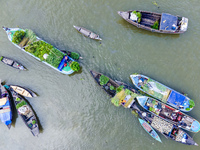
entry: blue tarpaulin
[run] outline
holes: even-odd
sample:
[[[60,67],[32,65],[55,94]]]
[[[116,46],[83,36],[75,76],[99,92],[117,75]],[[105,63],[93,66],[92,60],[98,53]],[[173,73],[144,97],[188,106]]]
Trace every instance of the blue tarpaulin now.
[[[184,105],[186,97],[183,95],[177,92],[172,90],[169,96],[167,101],[170,103],[171,103],[177,106],[181,105],[184,106],[185,104]]]
[[[164,13],[162,13],[160,24],[160,30],[170,30],[168,31],[172,30],[175,31],[174,27],[173,29],[173,24],[177,26],[177,20],[178,20],[177,16],[174,16],[170,14]]]

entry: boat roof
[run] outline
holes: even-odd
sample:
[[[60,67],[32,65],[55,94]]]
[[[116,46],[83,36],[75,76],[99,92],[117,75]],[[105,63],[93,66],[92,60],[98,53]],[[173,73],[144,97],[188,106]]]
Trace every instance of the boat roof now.
[[[175,29],[173,30],[172,28],[173,24],[177,25],[177,20],[178,20],[177,16],[172,15],[167,13],[162,13],[161,17],[160,26],[160,30],[162,30],[175,31]]]
[[[169,96],[167,101],[169,102],[167,103],[171,103],[177,106],[178,105],[183,105],[181,106],[189,105],[186,103],[188,102],[184,100],[187,98],[183,95],[177,92],[172,90]]]

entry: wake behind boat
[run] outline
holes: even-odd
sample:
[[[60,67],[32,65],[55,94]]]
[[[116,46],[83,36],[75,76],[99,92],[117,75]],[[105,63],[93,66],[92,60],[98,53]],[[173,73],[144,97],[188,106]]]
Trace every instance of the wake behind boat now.
[[[193,132],[199,132],[200,130],[200,123],[195,119],[190,116],[185,114],[181,112],[177,109],[175,109],[155,99],[145,96],[137,96],[136,98],[138,102],[143,108],[152,113],[167,121],[171,122],[176,125],[186,130]]]
[[[3,63],[16,69],[23,70],[27,70],[23,65],[12,59],[2,56],[0,57],[0,61],[4,62]]]
[[[80,69],[79,63],[75,61],[74,60],[74,59],[67,55],[62,52],[56,48],[41,39],[34,34],[33,31],[27,29],[25,30],[18,28],[7,28],[3,27],[3,28],[6,32],[9,40],[17,47],[23,51],[28,54],[47,65],[56,70],[64,74],[71,74],[75,71],[79,71]]]
[[[183,17],[179,16],[175,16],[167,13],[157,13],[145,11],[135,10],[131,10],[129,11],[118,11],[118,14],[124,19],[128,22],[137,27],[143,29],[154,32],[158,33],[177,34],[183,33],[187,30],[188,24],[188,18]]]
[[[182,111],[187,112],[191,111],[195,105],[193,100],[186,96],[164,85],[146,76],[139,74],[132,74],[134,75],[130,75],[130,77],[133,83],[138,89],[155,98],[169,105]]]
[[[76,26],[74,25],[73,27],[78,31],[85,36],[90,38],[93,39],[98,40],[102,40],[99,36],[99,35],[89,30],[82,27]]]

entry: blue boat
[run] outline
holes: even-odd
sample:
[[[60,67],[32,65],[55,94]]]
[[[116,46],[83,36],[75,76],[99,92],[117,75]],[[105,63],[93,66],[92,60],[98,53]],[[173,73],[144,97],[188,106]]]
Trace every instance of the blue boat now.
[[[150,134],[151,136],[152,137],[156,140],[162,143],[161,139],[160,138],[154,129],[145,121],[139,118],[138,118],[141,125],[145,130],[147,133],[148,131],[149,136]]]
[[[179,110],[165,104],[155,99],[151,98],[147,96],[138,96],[136,98],[139,104],[145,109],[150,112],[167,121],[171,122],[176,125],[182,128],[191,132],[199,132],[200,130],[200,124],[197,120],[190,116],[184,113]]]
[[[1,107],[0,112],[0,118],[3,123],[10,129],[11,128],[12,120],[12,104],[10,100],[10,97],[7,91],[4,87],[5,86],[0,85],[0,109]]]
[[[188,112],[192,110],[195,105],[193,100],[186,96],[164,85],[146,76],[139,74],[132,74],[134,75],[130,75],[130,77],[133,83],[138,89],[155,98],[167,104],[184,112]]]

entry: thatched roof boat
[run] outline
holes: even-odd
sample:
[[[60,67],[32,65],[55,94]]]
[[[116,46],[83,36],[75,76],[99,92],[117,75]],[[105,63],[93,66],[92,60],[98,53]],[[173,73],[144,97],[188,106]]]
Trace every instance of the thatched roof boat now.
[[[145,11],[137,10],[131,10],[129,11],[118,11],[118,14],[124,19],[128,22],[137,27],[143,29],[154,32],[159,33],[173,34],[177,34],[184,33],[186,30],[187,32],[188,22],[188,18],[183,17],[179,16],[175,16],[167,13],[158,13]]]
[[[193,100],[186,96],[156,81],[146,76],[139,74],[132,74],[134,75],[130,75],[130,77],[133,83],[138,89],[155,98],[169,105],[182,111],[187,112],[191,111],[195,105]]]
[[[179,111],[179,110],[169,106],[155,99],[145,96],[137,96],[136,98],[139,104],[145,109],[150,112],[167,121],[171,122],[176,125],[186,130],[193,132],[199,132],[200,130],[200,124],[197,120],[190,116]]]
[[[85,36],[90,38],[93,39],[98,40],[102,40],[99,36],[99,35],[85,28],[77,26],[74,25],[73,27],[78,31]]]
[[[4,62],[3,63],[16,69],[23,70],[27,70],[23,65],[12,59],[2,56],[1,55],[0,61]]]

